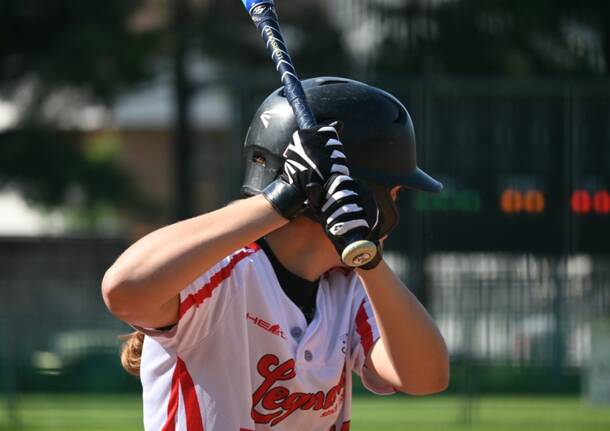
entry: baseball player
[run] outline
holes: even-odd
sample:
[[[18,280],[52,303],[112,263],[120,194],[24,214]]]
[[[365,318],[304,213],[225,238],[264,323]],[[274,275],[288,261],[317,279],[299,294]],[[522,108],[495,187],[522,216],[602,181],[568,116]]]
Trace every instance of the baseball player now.
[[[123,253],[105,275],[102,288],[105,302],[114,315],[139,329],[125,345],[123,365],[140,374],[143,390],[145,430],[231,431],[268,430],[346,431],[350,428],[353,371],[368,389],[377,394],[429,394],[444,390],[448,383],[448,354],[442,337],[429,315],[383,260],[381,243],[399,221],[395,198],[402,187],[437,193],[443,187],[416,166],[414,130],[408,112],[391,94],[365,84],[341,78],[318,78],[303,82],[308,101],[321,126],[296,132],[295,120],[280,88],[269,96],[259,109],[248,132],[245,145],[246,171],[242,192],[245,198],[218,210],[167,226],[139,240]],[[355,232],[377,244],[379,252],[373,261],[357,269],[344,267],[339,256]]]

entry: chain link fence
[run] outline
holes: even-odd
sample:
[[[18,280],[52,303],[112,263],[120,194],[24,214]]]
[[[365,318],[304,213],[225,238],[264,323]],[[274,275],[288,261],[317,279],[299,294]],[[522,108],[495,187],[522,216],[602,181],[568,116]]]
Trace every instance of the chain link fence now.
[[[453,390],[465,389],[478,377],[478,389],[504,391],[514,381],[515,369],[522,378],[520,390],[556,390],[556,376],[569,376],[566,390],[578,390],[579,378],[589,358],[591,322],[610,313],[610,249],[608,245],[610,219],[603,206],[574,207],[573,191],[585,191],[593,197],[610,186],[607,168],[610,164],[610,98],[607,84],[561,82],[542,84],[538,81],[516,82],[500,80],[476,81],[454,80],[438,81],[398,78],[375,82],[403,99],[412,115],[418,138],[418,160],[423,167],[446,183],[445,194],[423,203],[409,192],[399,201],[402,223],[387,243],[387,259],[435,317],[448,343],[455,366]],[[125,239],[75,238],[0,238],[0,336],[1,388],[10,395],[24,391],[138,391],[137,381],[123,373],[118,362],[119,335],[130,330],[106,311],[98,288],[105,270],[128,244]],[[239,150],[248,125],[259,103],[276,85],[274,80],[260,79],[239,83],[216,82],[232,96],[234,126],[230,132],[232,145],[217,163],[231,178],[219,185],[219,205],[237,197],[243,165]],[[538,189],[546,198],[543,212],[532,214],[503,210],[502,199],[503,189],[521,190]],[[491,374],[496,366],[511,371],[505,380],[483,373],[482,366]],[[549,380],[527,381],[530,369],[544,370]],[[467,191],[470,200],[457,204]]]

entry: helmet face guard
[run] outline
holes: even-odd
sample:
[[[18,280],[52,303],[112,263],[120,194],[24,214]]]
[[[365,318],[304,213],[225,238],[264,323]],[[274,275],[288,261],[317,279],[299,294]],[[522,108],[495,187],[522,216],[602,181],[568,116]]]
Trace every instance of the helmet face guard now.
[[[398,212],[390,193],[391,187],[400,186],[420,191],[440,192],[443,185],[417,167],[415,137],[412,121],[405,107],[395,98],[387,92],[360,82],[342,78],[325,77],[305,80],[303,85],[307,99],[318,122],[338,120],[344,123],[344,129],[341,137],[353,177],[363,182],[374,194],[381,213],[382,233],[387,234],[398,222]],[[246,197],[258,194],[280,174],[284,161],[282,154],[297,127],[292,111],[281,88],[272,93],[260,106],[248,130],[244,147],[246,167],[244,182],[241,191]]]

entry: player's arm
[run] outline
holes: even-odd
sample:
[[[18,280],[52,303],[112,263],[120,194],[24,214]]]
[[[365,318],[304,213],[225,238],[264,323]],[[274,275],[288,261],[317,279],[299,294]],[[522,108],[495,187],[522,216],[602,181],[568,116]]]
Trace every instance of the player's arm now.
[[[357,270],[367,292],[381,337],[369,352],[365,363],[368,368],[389,384],[402,391],[412,394],[426,394],[440,391],[446,388],[449,376],[448,355],[444,340],[432,320],[421,305],[390,269],[378,253],[375,259]],[[326,234],[340,255],[355,232],[379,244],[379,210],[372,193],[349,176],[345,175],[330,180],[325,186],[325,203],[320,210]]]
[[[102,292],[106,305],[118,318],[132,324],[144,327],[162,327],[177,323],[180,291],[226,256],[287,223],[287,219],[281,216],[263,196],[254,197],[238,201],[221,209],[164,227],[147,235],[128,248],[107,271],[102,282]]]
[[[145,236],[126,250],[105,274],[102,285],[103,296],[107,306],[118,318],[134,325],[145,327],[165,327],[178,321],[179,292],[221,260],[236,250],[279,228],[298,215],[305,205],[307,186],[315,183],[322,184],[337,169],[342,168],[336,153],[340,146],[335,125],[330,124],[296,132],[284,155],[286,159],[282,175],[263,190],[262,195],[240,201],[219,210],[170,225]]]
[[[449,380],[449,360],[446,345],[437,327],[422,305],[391,270],[385,262],[381,261],[378,266],[371,270],[356,270],[362,281],[372,307],[380,334],[380,338],[370,351],[366,359],[366,366],[383,380],[401,391],[415,395],[423,395],[443,391],[447,387]]]

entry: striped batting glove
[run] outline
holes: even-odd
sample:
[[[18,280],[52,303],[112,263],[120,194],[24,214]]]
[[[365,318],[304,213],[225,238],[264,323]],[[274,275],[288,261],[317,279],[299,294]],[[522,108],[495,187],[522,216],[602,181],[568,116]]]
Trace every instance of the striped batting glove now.
[[[292,140],[284,152],[285,162],[279,178],[272,183],[263,191],[263,195],[281,215],[288,219],[292,219],[303,211],[308,193],[308,189],[314,186],[322,187],[332,175],[349,175],[349,170],[338,131],[341,126],[339,122],[332,123],[298,131],[293,134]]]
[[[354,236],[372,241],[377,245],[378,252],[374,260],[359,268],[368,270],[377,266],[382,257],[379,234],[380,230],[380,213],[373,193],[362,184],[358,182],[348,175],[333,175],[324,186],[324,193],[322,201],[318,198],[317,203],[324,202],[320,208],[315,207],[316,198],[312,196],[310,200],[310,206],[320,214],[320,219],[327,236],[333,244],[340,256]]]
[[[283,176],[288,183],[297,185],[305,194],[306,186],[311,183],[324,184],[332,174],[340,174],[349,175],[346,157],[343,151],[343,145],[340,141],[337,129],[339,125],[338,121],[327,125],[323,125],[310,129],[301,130],[294,133],[292,141],[283,153],[285,160]]]

